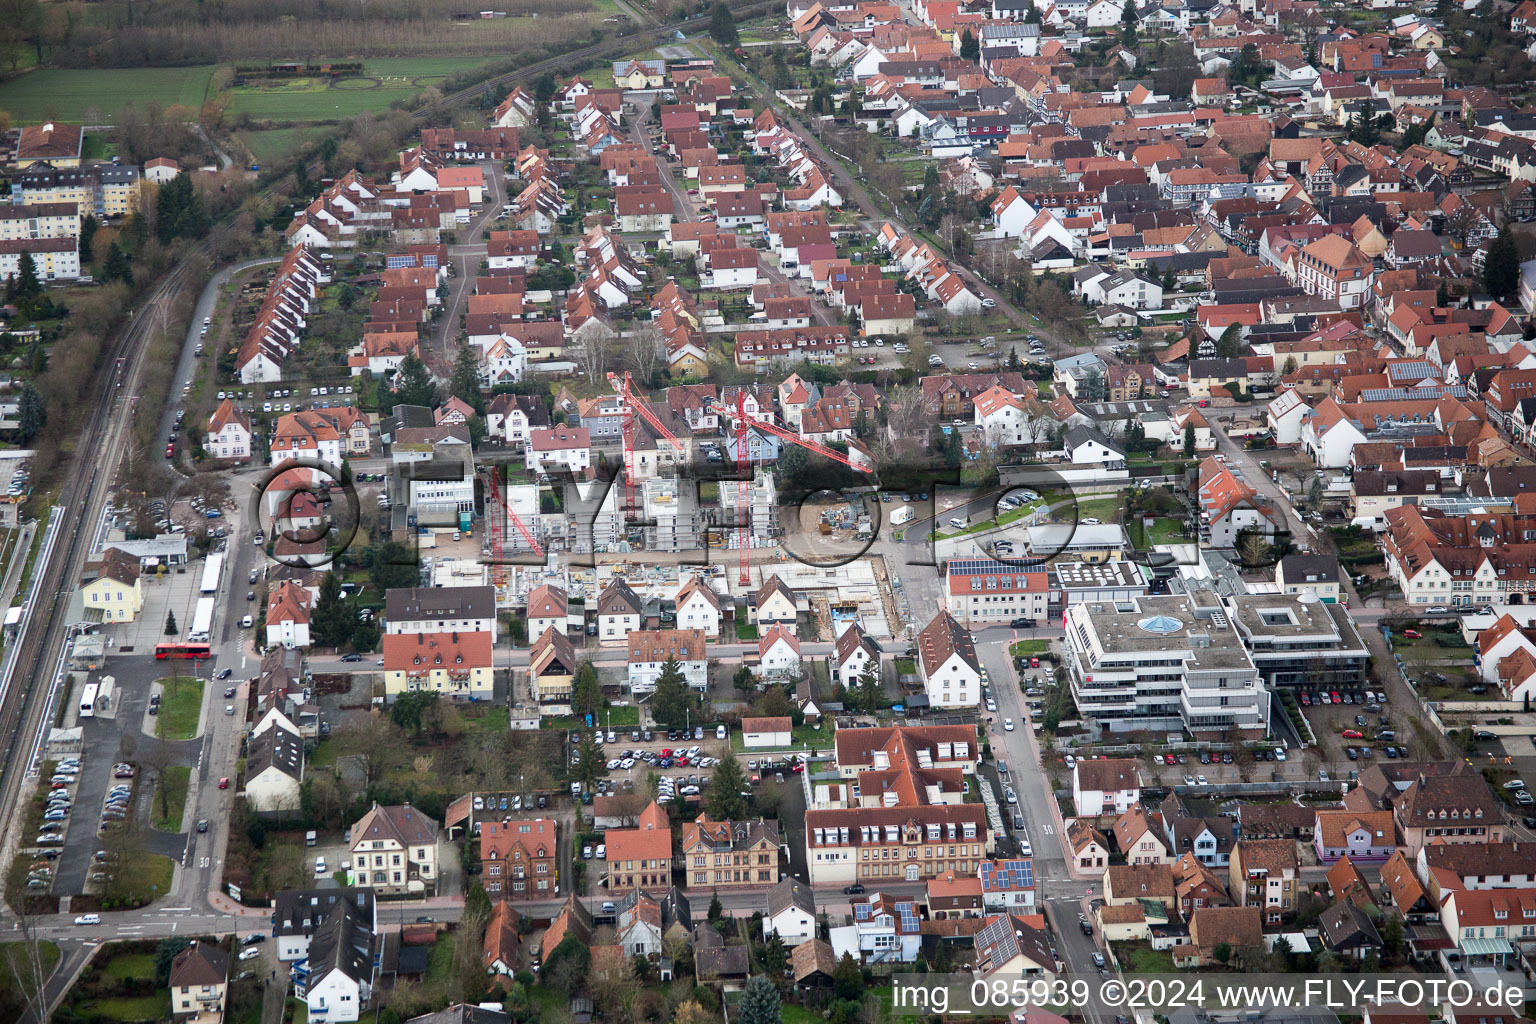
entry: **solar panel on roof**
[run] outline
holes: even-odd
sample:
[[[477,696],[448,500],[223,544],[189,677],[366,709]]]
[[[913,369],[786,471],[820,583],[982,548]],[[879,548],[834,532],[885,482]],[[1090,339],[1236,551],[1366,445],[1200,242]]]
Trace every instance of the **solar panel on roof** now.
[[[871,904],[865,903],[857,903],[853,905],[855,921],[867,921],[870,917],[872,908]]]
[[[915,903],[898,903],[897,907],[900,918],[900,930],[904,933],[915,933],[920,929]]]

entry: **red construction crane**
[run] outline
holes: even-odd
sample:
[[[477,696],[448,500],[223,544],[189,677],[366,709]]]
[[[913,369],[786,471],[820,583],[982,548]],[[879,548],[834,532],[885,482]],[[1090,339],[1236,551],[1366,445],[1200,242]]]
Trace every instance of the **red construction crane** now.
[[[637,412],[658,434],[672,445],[679,454],[686,454],[686,446],[661,421],[652,411],[643,398],[637,401],[632,388],[632,377],[626,370],[622,380],[614,373],[608,373],[608,381],[622,401],[622,424],[626,495],[625,508],[626,519],[635,511],[634,479],[634,416]]]
[[[533,552],[540,557],[544,557],[544,551],[527,525],[506,502],[501,487],[501,467],[494,466],[482,473],[486,491],[486,518],[490,525],[490,530],[493,565],[493,581],[499,572],[504,583],[506,574],[503,558],[503,518],[512,522]]]
[[[736,433],[737,449],[739,523],[738,527],[739,569],[739,582],[742,587],[749,586],[750,514],[748,507],[748,494],[749,460],[747,446],[747,436],[752,429],[757,429],[859,471],[867,473],[873,472],[873,468],[859,465],[840,452],[781,427],[767,420],[755,419],[746,411],[746,388],[737,391],[735,412],[739,422]],[[718,414],[731,415],[724,403],[715,402],[715,408]]]

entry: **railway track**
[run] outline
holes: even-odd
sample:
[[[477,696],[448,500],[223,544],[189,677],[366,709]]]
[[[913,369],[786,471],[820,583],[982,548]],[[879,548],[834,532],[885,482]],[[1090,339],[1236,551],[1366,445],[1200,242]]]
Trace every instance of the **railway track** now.
[[[32,570],[36,599],[19,636],[15,664],[0,701],[0,807],[14,832],[21,816],[12,812],[32,767],[28,762],[43,724],[38,720],[49,702],[44,699],[68,626],[66,611],[93,536],[90,525],[99,514],[133,422],[136,399],[148,338],[164,323],[166,306],[184,286],[185,264],[178,266],[143,300],[142,314],[124,329],[102,363],[101,390],[80,435],[75,458],[65,472],[56,503],[61,520],[55,556]]]

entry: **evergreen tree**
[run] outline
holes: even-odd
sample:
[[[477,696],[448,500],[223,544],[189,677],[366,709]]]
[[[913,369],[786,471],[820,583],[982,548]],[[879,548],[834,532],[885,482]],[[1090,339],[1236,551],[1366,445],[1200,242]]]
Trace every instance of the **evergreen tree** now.
[[[422,732],[425,714],[429,708],[437,703],[440,695],[434,691],[423,690],[400,694],[390,708],[390,717],[394,724],[419,736]]]
[[[173,611],[168,610],[163,631],[165,636],[177,636],[179,631]]]
[[[738,47],[740,42],[734,14],[723,0],[718,0],[711,9],[709,35],[715,42],[725,47],[734,48]]]
[[[1088,371],[1078,386],[1077,396],[1085,402],[1096,402],[1104,400],[1106,393],[1106,387],[1102,373],[1097,368]]]
[[[134,281],[134,276],[126,254],[115,239],[111,243],[102,273],[103,283],[109,283],[114,280],[120,280],[132,288]]]
[[[707,793],[705,805],[711,819],[719,821],[744,819],[748,812],[747,794],[750,788],[744,771],[733,753],[727,753],[715,769]]]
[[[1219,337],[1216,344],[1216,358],[1227,359],[1236,358],[1241,351],[1242,345],[1241,325],[1235,321],[1227,327]]]
[[[1449,292],[1447,284],[1444,280],[1441,280],[1437,288],[1436,295],[1436,305],[1440,307],[1444,307],[1449,305]]]
[[[594,791],[597,783],[607,775],[606,758],[603,748],[594,741],[593,733],[583,730],[580,734],[580,740],[574,753],[575,760],[570,769],[570,776],[573,781],[580,782],[586,792]]]
[[[720,901],[718,895],[718,891],[714,891],[707,912],[707,920],[711,923],[715,923],[723,919],[723,906]]]
[[[733,686],[744,699],[748,698],[757,688],[757,678],[749,667],[743,664],[733,675],[732,680]]]
[[[789,962],[789,953],[781,936],[775,931],[768,938],[763,951],[763,962],[767,977],[777,979],[784,976],[784,971]]]
[[[969,27],[963,31],[959,52],[960,59],[972,62],[979,60],[980,48],[979,40]]]
[[[782,1024],[782,1010],[779,993],[775,983],[766,976],[760,974],[750,977],[746,985],[739,1005],[738,1018],[741,1024]],[[781,968],[777,977],[783,977]]]
[[[652,716],[657,723],[668,729],[684,728],[689,723],[692,698],[680,665],[675,658],[669,658],[662,666],[652,698]]]
[[[584,661],[579,666],[573,683],[572,698],[573,713],[579,716],[592,715],[595,722],[603,707],[603,697],[598,673],[590,661]]]
[[[13,301],[20,303],[26,303],[42,294],[43,288],[38,278],[35,263],[29,252],[24,250],[19,254],[17,274],[8,283],[8,291]]]
[[[1484,288],[1495,299],[1504,300],[1513,295],[1518,285],[1520,258],[1518,248],[1510,228],[1507,223],[1490,245],[1484,262],[1483,273]]]
[[[81,223],[79,238],[79,250],[87,260],[93,250],[92,245],[95,235],[100,225],[93,214],[88,214]]]
[[[200,197],[194,189],[190,175],[181,174],[159,188],[156,206],[156,235],[163,244],[178,238],[197,238],[205,234],[209,226],[209,219]],[[306,195],[308,191],[300,191],[299,195]]]
[[[1186,421],[1184,432],[1184,455],[1191,456],[1195,453],[1196,437],[1195,427],[1192,421]]]
[[[849,953],[845,952],[834,970],[834,993],[837,999],[845,1001],[858,1001],[862,999],[863,991],[863,976],[862,969]]]
[[[858,689],[858,704],[866,713],[875,714],[885,707],[885,695],[883,685],[875,670],[875,664],[872,659],[866,666],[864,672],[860,677]]]
[[[413,353],[405,356],[399,367],[398,384],[394,390],[394,400],[396,404],[416,405],[431,408],[437,404],[436,388],[424,363]]]
[[[450,393],[472,407],[478,415],[484,413],[484,399],[481,389],[479,371],[475,350],[467,344],[461,344],[456,355],[449,387]]]
[[[365,619],[357,622],[352,632],[351,641],[354,650],[361,653],[368,653],[377,649],[380,639],[380,632],[375,619]]]
[[[1161,281],[1161,287],[1166,294],[1173,291],[1177,288],[1177,280],[1171,262],[1165,269]]]
[[[341,580],[335,571],[330,571],[322,578],[317,602],[311,618],[311,626],[314,643],[322,647],[340,647],[351,639],[356,622],[356,615],[343,599],[341,589]]]
[[[18,439],[24,444],[28,443],[38,435],[46,424],[46,410],[39,394],[33,384],[29,381],[23,384],[18,397],[18,426],[17,431]]]

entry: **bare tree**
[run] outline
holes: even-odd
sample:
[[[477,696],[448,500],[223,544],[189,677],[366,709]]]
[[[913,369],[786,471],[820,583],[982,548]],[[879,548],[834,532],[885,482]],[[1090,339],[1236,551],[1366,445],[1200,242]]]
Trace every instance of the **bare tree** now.
[[[359,759],[363,767],[366,783],[371,786],[381,779],[390,758],[401,746],[403,739],[401,732],[388,718],[376,712],[363,715],[353,715],[336,733],[341,750]]]
[[[568,349],[577,365],[585,374],[589,382],[600,383],[605,376],[612,361],[613,350],[618,340],[614,335],[596,327],[576,332]]]
[[[655,379],[657,372],[667,364],[666,338],[650,322],[642,322],[624,342],[624,363],[646,387]]]
[[[9,944],[6,951],[6,964],[24,1005],[33,1008],[34,1019],[40,1024],[49,1024],[51,1013],[45,1002],[44,995],[46,981],[41,942],[36,933],[36,922],[31,915],[27,898],[22,897],[13,906],[17,919],[17,928],[23,936],[21,942]],[[21,948],[19,954],[15,948],[18,944]]]

